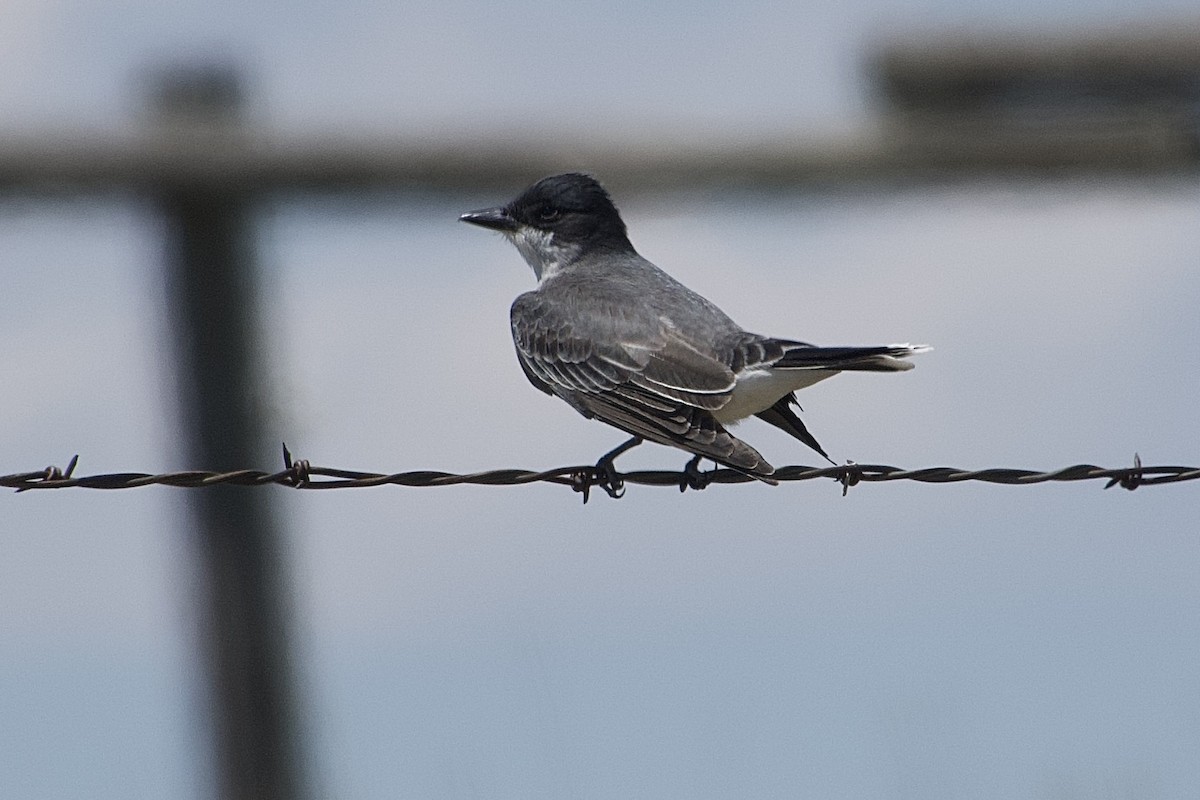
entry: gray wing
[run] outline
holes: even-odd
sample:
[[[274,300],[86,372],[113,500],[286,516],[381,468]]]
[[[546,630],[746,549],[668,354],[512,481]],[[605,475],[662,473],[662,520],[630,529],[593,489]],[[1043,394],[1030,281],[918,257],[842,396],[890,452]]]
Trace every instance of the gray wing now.
[[[759,476],[771,475],[773,467],[755,450],[728,433],[711,413],[727,404],[735,383],[734,370],[718,355],[693,346],[667,322],[612,307],[585,310],[553,296],[532,292],[519,296],[511,308],[512,334],[522,368],[535,387],[564,399],[586,417],[599,419],[631,434],[697,454]]]

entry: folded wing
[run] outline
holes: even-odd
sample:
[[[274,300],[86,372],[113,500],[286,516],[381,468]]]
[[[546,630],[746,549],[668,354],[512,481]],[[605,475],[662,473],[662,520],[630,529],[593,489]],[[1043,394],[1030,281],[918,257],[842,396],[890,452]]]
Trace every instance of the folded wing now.
[[[735,372],[714,352],[707,352],[683,339],[668,323],[614,309],[583,309],[568,306],[565,300],[532,292],[519,296],[511,309],[512,334],[520,363],[530,381],[541,390],[561,397],[587,417],[597,418],[634,435],[689,451],[762,478],[775,470],[755,449],[729,434],[711,413],[727,403],[735,385]]]

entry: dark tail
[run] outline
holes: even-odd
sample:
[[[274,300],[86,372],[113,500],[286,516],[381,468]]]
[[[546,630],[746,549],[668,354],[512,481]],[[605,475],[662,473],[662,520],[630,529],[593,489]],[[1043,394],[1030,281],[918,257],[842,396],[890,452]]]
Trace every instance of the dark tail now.
[[[876,371],[883,372],[912,370],[914,364],[903,359],[932,349],[925,345],[895,345],[868,347],[819,347],[796,342],[784,342],[785,352],[781,359],[773,364],[774,368],[795,369],[821,369],[855,371]]]

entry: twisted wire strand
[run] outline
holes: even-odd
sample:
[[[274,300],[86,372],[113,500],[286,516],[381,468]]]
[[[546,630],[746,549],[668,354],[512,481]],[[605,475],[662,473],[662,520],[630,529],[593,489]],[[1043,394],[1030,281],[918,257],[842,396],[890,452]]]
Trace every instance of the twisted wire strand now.
[[[542,482],[568,486],[588,499],[591,488],[598,487],[614,498],[622,495],[626,484],[702,489],[711,484],[751,483],[756,479],[730,468],[717,468],[710,471],[645,470],[622,472],[597,466],[571,466],[542,471],[500,469],[462,474],[428,469],[387,474],[315,466],[305,460],[295,460],[284,445],[284,469],[275,473],[249,469],[222,472],[194,470],[156,474],[127,472],[74,477],[79,455],[73,457],[64,471],[52,466],[42,470],[0,476],[0,486],[22,491],[66,488],[125,489],[156,485],[184,488],[202,488],[220,485],[252,486],[279,485],[309,490],[375,487],[385,485],[420,487],[463,485],[514,486]],[[772,477],[781,483],[826,478],[839,482],[844,495],[850,487],[863,482],[908,481],[932,484],[972,482],[1012,485],[1099,480],[1106,480],[1105,489],[1118,485],[1131,491],[1141,486],[1200,480],[1200,468],[1188,466],[1144,466],[1136,455],[1133,467],[1107,468],[1082,463],[1051,471],[1009,468],[970,470],[951,467],[933,467],[909,470],[887,465],[851,463],[829,467],[787,466],[777,469]]]

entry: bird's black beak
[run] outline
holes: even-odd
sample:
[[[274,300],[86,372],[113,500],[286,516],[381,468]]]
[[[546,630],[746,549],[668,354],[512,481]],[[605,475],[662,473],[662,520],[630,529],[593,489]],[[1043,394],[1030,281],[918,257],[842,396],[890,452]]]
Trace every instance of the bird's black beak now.
[[[460,221],[503,232],[514,232],[519,225],[504,207],[496,207],[466,213],[460,216]]]

